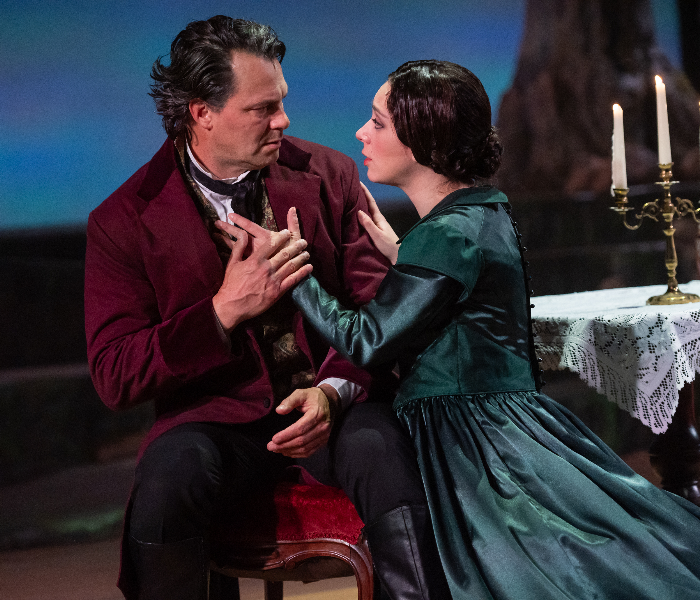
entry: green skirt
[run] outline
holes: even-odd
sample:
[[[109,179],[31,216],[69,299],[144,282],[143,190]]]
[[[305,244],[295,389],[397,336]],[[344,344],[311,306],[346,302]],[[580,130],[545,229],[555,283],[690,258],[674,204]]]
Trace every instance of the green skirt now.
[[[700,596],[700,508],[678,496],[658,489],[633,471],[575,416],[543,393],[521,392],[427,398],[403,405],[396,411],[414,439],[441,558],[454,600],[508,599],[517,600],[698,600]]]

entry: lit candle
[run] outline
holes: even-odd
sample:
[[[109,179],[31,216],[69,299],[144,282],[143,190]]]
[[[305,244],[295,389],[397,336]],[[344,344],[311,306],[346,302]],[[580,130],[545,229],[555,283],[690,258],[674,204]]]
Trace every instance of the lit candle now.
[[[623,112],[619,104],[613,104],[613,111],[614,121],[612,155],[612,176],[613,188],[620,189],[627,189],[626,163],[625,156],[624,134],[623,123]]]
[[[656,83],[657,117],[658,138],[659,160],[659,164],[668,164],[672,163],[669,132],[665,85],[658,75],[655,77]]]

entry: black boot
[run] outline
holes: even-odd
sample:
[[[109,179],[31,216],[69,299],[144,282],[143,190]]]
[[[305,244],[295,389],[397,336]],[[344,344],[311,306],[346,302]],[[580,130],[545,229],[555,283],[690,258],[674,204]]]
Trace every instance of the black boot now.
[[[207,600],[208,592],[208,555],[203,538],[192,538],[176,542],[162,544],[140,542],[129,535],[129,552],[136,579],[136,599],[141,600]]]
[[[383,592],[392,600],[450,600],[451,596],[438,553],[428,509],[426,506],[403,506],[388,512],[363,528],[369,545],[376,573],[381,581]]]

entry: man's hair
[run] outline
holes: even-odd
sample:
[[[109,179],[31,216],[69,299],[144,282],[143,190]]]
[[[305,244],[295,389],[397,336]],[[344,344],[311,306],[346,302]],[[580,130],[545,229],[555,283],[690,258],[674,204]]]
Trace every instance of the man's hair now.
[[[451,62],[432,60],[406,62],[388,76],[390,90],[387,96],[387,106],[399,140],[410,148],[417,162],[455,181],[471,183],[476,179],[487,179],[493,176],[500,166],[502,147],[491,121],[491,109],[489,99],[479,79],[468,69]]]
[[[241,51],[272,60],[282,61],[286,50],[284,43],[280,41],[271,27],[251,21],[218,15],[204,21],[194,21],[178,34],[171,45],[169,66],[163,65],[161,57],[155,61],[151,74],[153,80],[150,95],[154,98],[157,112],[161,115],[164,128],[169,137],[173,139],[184,133],[191,122],[189,103],[194,100],[203,101],[216,111],[221,110],[236,89],[236,82],[231,65],[231,51]]]

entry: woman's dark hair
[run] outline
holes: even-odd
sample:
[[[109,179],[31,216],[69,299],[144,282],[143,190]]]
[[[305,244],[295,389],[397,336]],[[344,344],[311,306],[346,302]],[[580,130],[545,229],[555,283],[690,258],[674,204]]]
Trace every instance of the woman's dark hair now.
[[[453,180],[471,184],[477,179],[488,179],[496,173],[501,163],[502,147],[491,121],[491,109],[488,97],[479,79],[465,67],[449,62],[432,60],[408,61],[388,76],[390,90],[387,96],[387,105],[399,140],[411,149],[417,162]]]
[[[185,132],[191,121],[189,110],[190,101],[201,100],[216,110],[222,109],[228,99],[235,91],[235,80],[231,65],[231,52],[235,50],[247,52],[265,58],[282,61],[286,50],[284,43],[280,41],[272,28],[253,22],[219,15],[204,21],[194,21],[178,34],[171,46],[169,67],[163,64],[160,57],[153,65],[151,76],[154,81],[150,95],[154,98],[157,112],[162,116],[163,126],[169,137],[173,139]]]

